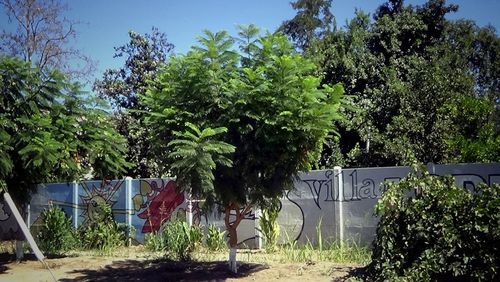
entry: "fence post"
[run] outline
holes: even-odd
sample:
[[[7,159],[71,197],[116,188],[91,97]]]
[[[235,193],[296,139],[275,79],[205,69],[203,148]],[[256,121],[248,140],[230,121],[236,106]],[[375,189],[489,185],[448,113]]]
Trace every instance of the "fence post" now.
[[[126,216],[127,231],[127,235],[129,242],[129,246],[131,243],[131,239],[132,233],[131,235],[132,225],[132,212],[133,208],[132,203],[132,178],[128,176],[125,179],[125,198],[126,204],[125,202]]]
[[[339,166],[335,166],[334,169],[334,175],[336,176],[337,180],[338,194],[338,204],[339,210],[338,208],[339,228],[339,237],[340,245],[343,246],[344,240],[344,216],[343,211],[344,193],[343,176],[342,172],[342,168]]]
[[[191,194],[188,194],[187,203],[186,215],[187,223],[189,227],[192,227],[193,223],[193,210],[192,199]]]
[[[73,226],[75,229],[78,228],[78,186],[79,186],[77,182],[75,181],[72,182],[73,195],[72,199],[73,203],[73,217],[72,215],[73,221]]]

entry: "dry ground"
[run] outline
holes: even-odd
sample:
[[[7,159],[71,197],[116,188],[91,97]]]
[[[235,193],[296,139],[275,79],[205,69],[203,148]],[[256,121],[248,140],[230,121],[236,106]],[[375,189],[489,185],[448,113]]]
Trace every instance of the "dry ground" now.
[[[288,263],[281,263],[274,258],[272,254],[258,255],[252,255],[248,253],[238,253],[239,269],[238,274],[233,274],[227,271],[227,263],[224,259],[224,253],[217,256],[198,254],[195,261],[187,262],[173,262],[158,258],[142,251],[132,248],[110,257],[81,253],[76,256],[71,256],[56,258],[49,258],[45,260],[58,281],[146,281],[150,282],[159,281],[293,281],[343,281],[361,269],[362,265],[344,264],[337,264],[326,262]],[[33,257],[28,255],[25,259],[19,262],[14,260],[12,255],[2,254],[0,258],[0,281],[54,281],[50,273],[44,265]]]

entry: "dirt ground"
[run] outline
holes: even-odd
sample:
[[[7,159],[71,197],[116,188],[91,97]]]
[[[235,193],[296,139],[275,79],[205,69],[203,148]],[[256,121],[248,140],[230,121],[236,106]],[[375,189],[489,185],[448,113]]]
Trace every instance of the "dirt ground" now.
[[[343,281],[359,270],[362,266],[356,265],[342,265],[325,262],[293,263],[258,263],[242,261],[238,264],[239,268],[237,274],[230,273],[227,269],[227,262],[222,260],[206,261],[174,262],[129,254],[121,257],[109,257],[90,255],[82,255],[70,257],[48,258],[45,261],[58,281],[146,281],[150,282],[159,281],[288,281]],[[33,257],[28,255],[25,259],[19,262],[13,259],[13,255],[0,255],[0,281],[54,281],[51,274],[44,265]]]

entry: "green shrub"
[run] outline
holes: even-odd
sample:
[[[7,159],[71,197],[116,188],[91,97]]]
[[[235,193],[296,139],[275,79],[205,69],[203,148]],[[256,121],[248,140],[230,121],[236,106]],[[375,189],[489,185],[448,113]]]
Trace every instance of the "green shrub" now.
[[[376,280],[399,280],[418,281],[481,280],[492,281],[499,277],[500,255],[500,185],[487,186],[481,185],[473,192],[457,187],[452,177],[431,176],[427,171],[419,173],[416,170],[399,183],[386,183],[383,195],[376,207],[376,213],[380,216],[370,270],[371,277]]]
[[[276,250],[278,239],[280,232],[279,223],[278,225],[278,220],[279,209],[277,205],[275,205],[267,209],[262,209],[262,215],[260,218],[260,227],[265,239],[265,246],[267,251],[270,252]]]
[[[127,246],[130,246],[132,242],[132,239],[134,239],[136,235],[136,228],[125,223],[118,223],[117,226],[119,232],[123,234],[124,242]]]
[[[58,255],[63,254],[75,247],[76,242],[74,229],[72,228],[71,219],[66,217],[66,215],[62,209],[56,206],[52,206],[47,209],[43,210],[41,214],[42,220],[42,224],[41,229],[37,236],[38,245],[43,252],[47,254],[53,254]]]
[[[85,223],[81,227],[80,225],[78,232],[83,249],[95,249],[104,253],[108,253],[120,246],[126,241],[126,236],[120,229],[118,225],[113,218],[111,206],[109,204],[102,202],[104,203],[98,203],[98,206],[95,210],[99,212],[94,213],[92,217],[89,217]]]
[[[203,238],[203,234],[200,228],[196,226],[189,227],[187,223],[181,220],[177,219],[176,220],[166,221],[161,227],[159,232],[155,232],[148,234],[146,234],[145,241],[146,248],[153,251],[164,251],[167,258],[174,260],[180,260],[182,261],[189,260],[193,251],[200,246]]]
[[[154,232],[149,233],[145,234],[144,244],[146,248],[147,249],[154,252],[160,252],[165,251],[165,241],[162,236],[162,233],[154,231]]]
[[[206,241],[207,248],[212,251],[221,251],[225,249],[226,247],[225,235],[225,231],[222,231],[213,224],[208,225],[208,229]]]

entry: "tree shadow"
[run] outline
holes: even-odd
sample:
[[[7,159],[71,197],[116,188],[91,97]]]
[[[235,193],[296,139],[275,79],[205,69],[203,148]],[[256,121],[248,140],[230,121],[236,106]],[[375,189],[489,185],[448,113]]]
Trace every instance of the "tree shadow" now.
[[[364,266],[366,267],[334,267],[333,266],[332,271],[343,271],[347,270],[347,274],[345,276],[333,278],[331,281],[334,282],[338,282],[345,281],[349,279],[355,279],[355,281],[361,280],[362,281],[371,281],[369,275],[369,266]]]
[[[16,261],[18,261],[15,254],[9,253],[10,252],[6,252],[4,253],[0,253],[0,274],[6,273],[10,268],[7,265]],[[25,253],[20,261],[38,261],[38,260],[34,254],[30,253]],[[50,254],[45,257],[48,259],[55,259],[59,258],[72,257],[72,255],[71,255]]]
[[[14,255],[10,253],[0,253],[0,274],[2,274],[6,272],[6,271],[10,268],[5,265],[8,264],[16,260],[15,255]]]
[[[228,270],[228,265],[226,261],[201,262],[196,261],[178,262],[163,260],[151,260],[147,261],[131,260],[117,261],[98,270],[81,269],[70,272],[73,274],[82,274],[74,279],[62,279],[59,281],[146,281],[150,282],[159,281],[220,281],[232,278],[246,277],[252,273],[270,268],[266,265],[251,263],[240,263],[238,269],[238,273],[234,274]]]

